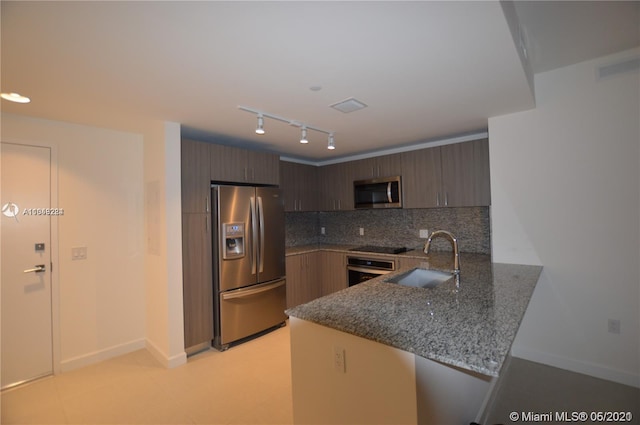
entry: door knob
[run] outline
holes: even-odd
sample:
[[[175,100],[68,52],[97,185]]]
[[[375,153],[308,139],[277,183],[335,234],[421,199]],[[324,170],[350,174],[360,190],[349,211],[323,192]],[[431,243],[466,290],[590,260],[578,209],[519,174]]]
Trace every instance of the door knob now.
[[[25,270],[24,269],[23,273],[35,273],[44,272],[45,270],[45,266],[44,264],[42,265],[36,265],[34,268]]]

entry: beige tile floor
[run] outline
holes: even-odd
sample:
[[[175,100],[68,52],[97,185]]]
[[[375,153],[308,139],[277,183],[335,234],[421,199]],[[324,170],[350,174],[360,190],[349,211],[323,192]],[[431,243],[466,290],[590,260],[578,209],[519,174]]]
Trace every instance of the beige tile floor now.
[[[222,352],[212,350],[190,357],[186,365],[166,370],[144,349],[77,370],[47,378],[1,393],[1,424],[289,424],[293,423],[292,412],[289,330],[288,326]]]
[[[508,418],[511,412],[628,412],[632,413],[632,420],[626,423],[640,424],[640,389],[553,367],[513,357],[506,370],[502,372],[504,379],[499,383],[495,401],[488,413],[486,424],[507,424],[514,423]]]
[[[1,424],[237,424],[292,424],[292,405],[289,330],[287,326],[245,343],[222,353],[212,350],[191,357],[185,365],[172,369],[164,369],[145,349],[73,371],[44,379],[1,393]],[[632,411],[635,423],[640,416],[640,389],[625,386],[514,358],[497,393],[496,401],[488,413],[486,424],[509,424],[508,414],[513,411],[541,411],[601,410]]]

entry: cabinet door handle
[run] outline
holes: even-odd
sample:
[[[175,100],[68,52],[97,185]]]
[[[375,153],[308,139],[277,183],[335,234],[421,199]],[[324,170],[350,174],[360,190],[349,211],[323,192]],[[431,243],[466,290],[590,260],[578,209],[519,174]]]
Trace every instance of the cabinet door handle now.
[[[448,193],[449,192],[445,191],[445,206],[448,206]]]

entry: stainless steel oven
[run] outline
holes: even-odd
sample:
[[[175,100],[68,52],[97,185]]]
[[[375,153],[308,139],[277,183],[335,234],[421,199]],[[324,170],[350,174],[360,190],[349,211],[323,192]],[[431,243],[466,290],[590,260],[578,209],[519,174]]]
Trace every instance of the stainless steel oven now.
[[[382,259],[348,256],[347,261],[348,286],[353,286],[355,285],[391,272],[395,270],[395,260],[391,259]]]

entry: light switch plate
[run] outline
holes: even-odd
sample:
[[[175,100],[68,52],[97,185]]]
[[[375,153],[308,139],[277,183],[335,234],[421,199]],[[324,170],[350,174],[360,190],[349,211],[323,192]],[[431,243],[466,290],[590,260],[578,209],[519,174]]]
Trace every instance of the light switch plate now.
[[[87,247],[73,247],[72,250],[72,260],[83,260],[87,259]]]

